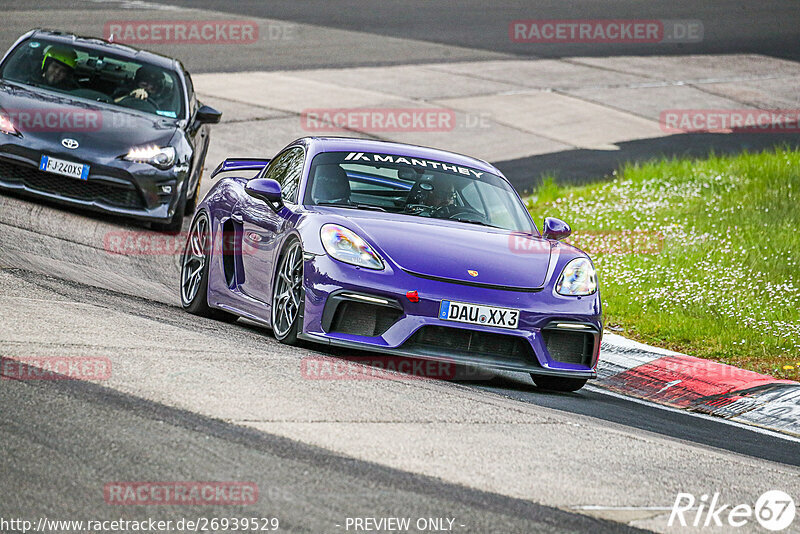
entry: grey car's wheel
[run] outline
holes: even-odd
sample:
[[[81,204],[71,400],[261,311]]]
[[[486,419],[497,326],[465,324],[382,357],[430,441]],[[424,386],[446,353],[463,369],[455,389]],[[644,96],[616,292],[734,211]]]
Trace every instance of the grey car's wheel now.
[[[272,308],[272,326],[275,337],[281,342],[287,344],[296,344],[299,327],[299,316],[303,294],[302,288],[303,280],[303,251],[299,241],[294,240],[283,249],[279,260],[273,289]]]
[[[191,314],[232,322],[239,318],[232,314],[210,307],[207,300],[208,282],[211,259],[211,242],[212,238],[209,219],[207,214],[201,211],[193,221],[187,239],[181,259],[180,292],[182,307]]]
[[[184,207],[184,215],[189,216],[193,214],[196,209],[199,199],[201,183],[202,183],[203,173],[204,170],[201,168],[199,177],[193,193],[191,197],[187,197],[187,200]],[[199,160],[204,162],[205,155]]]
[[[540,375],[530,374],[537,387],[548,390],[563,392],[571,392],[579,390],[587,383],[587,379],[583,378],[574,378]]]

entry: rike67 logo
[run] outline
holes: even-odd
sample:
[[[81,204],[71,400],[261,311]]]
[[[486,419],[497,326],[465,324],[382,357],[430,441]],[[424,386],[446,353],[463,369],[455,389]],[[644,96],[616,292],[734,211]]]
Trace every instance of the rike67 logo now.
[[[676,526],[697,528],[730,527],[738,528],[749,524],[754,520],[762,527],[770,531],[781,531],[789,527],[793,523],[796,513],[796,506],[791,496],[782,490],[770,490],[761,495],[756,501],[754,506],[747,504],[733,505],[722,501],[718,492],[710,496],[704,493],[699,499],[689,493],[679,493],[673,505],[668,522],[668,527]]]

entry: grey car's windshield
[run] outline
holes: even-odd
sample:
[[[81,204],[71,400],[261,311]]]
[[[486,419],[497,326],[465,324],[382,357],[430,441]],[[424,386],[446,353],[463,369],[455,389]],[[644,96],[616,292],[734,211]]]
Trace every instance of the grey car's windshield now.
[[[445,219],[527,233],[534,230],[526,210],[509,184],[499,176],[470,167],[425,159],[386,154],[342,152],[319,153],[312,162],[304,200],[306,205],[331,205],[355,209],[369,209],[422,217]]]
[[[182,118],[184,113],[182,86],[176,73],[152,64],[131,60],[108,53],[43,39],[27,39],[14,49],[4,63],[0,77],[5,80],[43,88],[78,97],[154,114],[169,118]]]

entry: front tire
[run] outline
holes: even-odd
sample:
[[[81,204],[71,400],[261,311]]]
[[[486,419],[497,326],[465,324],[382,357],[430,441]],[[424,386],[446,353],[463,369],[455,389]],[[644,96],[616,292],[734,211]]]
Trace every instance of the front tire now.
[[[531,376],[535,384],[538,388],[552,391],[565,392],[572,392],[580,390],[587,382],[587,379],[583,378],[573,378],[552,376],[531,374]]]
[[[271,320],[274,336],[279,342],[290,345],[298,345],[299,319],[303,296],[303,252],[299,240],[293,239],[284,249],[280,257],[273,287],[272,309]]]
[[[203,176],[203,169],[201,168],[199,177],[193,193],[192,197],[187,199],[184,209],[184,214],[187,216],[191,216],[196,209],[199,198],[201,184]]]
[[[152,223],[152,228],[157,231],[173,234],[179,233],[182,228],[184,216],[186,209],[187,200],[186,195],[186,191],[183,191],[180,196],[173,215],[169,222],[163,223]]]

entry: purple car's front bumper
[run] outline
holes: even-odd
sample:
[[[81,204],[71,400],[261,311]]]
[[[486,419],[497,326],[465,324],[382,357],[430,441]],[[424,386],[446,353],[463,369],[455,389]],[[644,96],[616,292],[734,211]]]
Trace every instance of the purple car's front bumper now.
[[[602,328],[599,294],[582,297],[564,297],[547,288],[537,291],[524,291],[479,287],[424,278],[388,265],[383,271],[364,269],[341,263],[325,255],[307,254],[305,265],[305,295],[301,338],[318,343],[432,359],[547,375],[595,378]],[[518,327],[513,329],[452,322],[438,318],[442,299],[520,310]],[[417,291],[420,300],[414,303],[405,295],[409,291]]]

